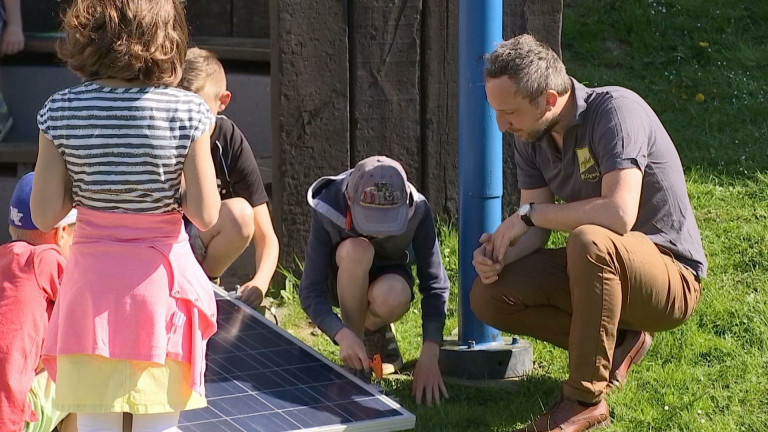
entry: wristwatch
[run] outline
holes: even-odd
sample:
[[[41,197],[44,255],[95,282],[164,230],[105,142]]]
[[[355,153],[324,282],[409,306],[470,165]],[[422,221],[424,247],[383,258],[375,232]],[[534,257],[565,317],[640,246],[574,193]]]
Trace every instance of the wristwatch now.
[[[531,219],[530,215],[534,203],[528,203],[520,206],[518,213],[522,221],[529,227],[535,227],[535,225]]]

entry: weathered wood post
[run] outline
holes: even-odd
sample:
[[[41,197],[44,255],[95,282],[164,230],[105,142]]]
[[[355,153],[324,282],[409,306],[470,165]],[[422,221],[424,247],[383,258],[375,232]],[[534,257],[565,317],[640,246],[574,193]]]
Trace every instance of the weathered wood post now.
[[[270,34],[272,53],[270,64],[271,76],[271,99],[273,166],[273,216],[281,245],[281,264],[294,268],[294,256],[303,259],[305,242],[309,231],[310,213],[306,198],[306,192],[312,181],[321,176],[338,173],[348,168],[350,159],[349,142],[349,75],[347,1],[325,0],[312,1],[292,0],[270,0]]]

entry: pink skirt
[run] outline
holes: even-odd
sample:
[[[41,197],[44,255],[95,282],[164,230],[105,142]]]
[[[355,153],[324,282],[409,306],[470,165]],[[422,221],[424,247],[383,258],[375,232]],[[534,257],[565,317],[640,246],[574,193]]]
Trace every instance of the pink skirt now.
[[[162,364],[168,359],[189,363],[191,376],[189,382],[195,392],[204,395],[205,348],[207,341],[216,331],[216,304],[210,282],[192,254],[180,213],[150,214],[103,212],[79,207],[76,232],[58,298],[54,308],[43,348],[43,363],[54,382],[57,374],[57,355],[92,354],[114,359],[146,361]]]

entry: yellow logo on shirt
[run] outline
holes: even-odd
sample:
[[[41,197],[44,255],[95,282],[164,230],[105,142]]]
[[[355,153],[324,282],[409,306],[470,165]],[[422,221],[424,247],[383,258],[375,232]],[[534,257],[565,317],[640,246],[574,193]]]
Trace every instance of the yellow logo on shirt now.
[[[583,148],[577,148],[576,152],[579,164],[580,175],[582,179],[592,182],[597,181],[600,177],[599,171],[589,151],[588,146]]]

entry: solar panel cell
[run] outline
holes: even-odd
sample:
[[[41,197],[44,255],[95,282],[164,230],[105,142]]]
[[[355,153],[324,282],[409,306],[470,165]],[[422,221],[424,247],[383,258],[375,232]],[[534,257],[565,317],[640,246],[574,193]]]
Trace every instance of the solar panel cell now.
[[[206,385],[208,408],[182,412],[179,427],[182,432],[298,431],[308,429],[315,431],[390,431],[410,429],[416,423],[413,416],[370,386],[358,381],[293,337],[241,303],[224,297],[224,293],[217,290],[218,320],[219,330],[209,342],[207,356]]]
[[[305,428],[345,423],[351,422],[351,420],[339,411],[329,405],[316,405],[311,408],[301,408],[289,410],[283,412],[286,416],[296,423]]]
[[[301,430],[301,426],[287,418],[283,414],[276,412],[232,418],[232,422],[245,431],[264,432],[281,432]]]

